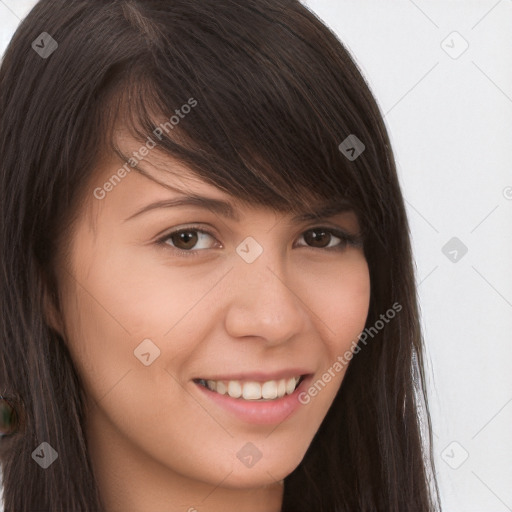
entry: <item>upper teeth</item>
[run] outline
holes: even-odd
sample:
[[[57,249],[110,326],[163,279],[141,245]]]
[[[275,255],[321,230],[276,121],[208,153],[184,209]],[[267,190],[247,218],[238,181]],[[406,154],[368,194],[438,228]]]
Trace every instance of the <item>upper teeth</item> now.
[[[234,398],[242,398],[248,400],[271,399],[280,398],[287,394],[293,393],[300,379],[300,376],[287,379],[273,380],[264,382],[248,381],[243,383],[237,380],[228,381],[200,380],[199,382],[207,387],[211,390],[224,395],[228,395]]]

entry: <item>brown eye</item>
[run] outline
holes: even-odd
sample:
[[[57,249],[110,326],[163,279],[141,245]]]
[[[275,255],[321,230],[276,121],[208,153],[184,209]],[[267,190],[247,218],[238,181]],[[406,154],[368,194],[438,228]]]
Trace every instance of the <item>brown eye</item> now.
[[[179,251],[177,252],[194,254],[202,250],[212,248],[214,244],[208,241],[208,237],[215,241],[215,237],[209,232],[193,227],[192,227],[170,232],[162,238],[159,242],[160,243],[169,245]],[[197,247],[197,245],[202,245],[202,247]]]
[[[319,227],[308,230],[304,233],[303,238],[309,247],[321,249],[343,249],[352,241],[353,237],[341,231],[328,228]],[[329,245],[334,239],[338,239],[339,242]]]
[[[197,242],[199,238],[196,231],[192,230],[184,231],[173,233],[169,238],[178,249],[183,249],[185,250],[193,248]]]
[[[180,256],[198,256],[203,250],[217,247],[222,249],[222,246],[217,240],[213,234],[198,227],[192,226],[169,232],[158,240],[157,245],[168,246]],[[349,246],[362,246],[362,238],[358,235],[352,235],[338,229],[325,227],[317,227],[305,231],[300,238],[303,238],[306,244],[299,244],[299,247],[307,247],[313,249],[317,249],[331,251],[339,251],[344,250]]]
[[[326,246],[329,242],[331,238],[331,234],[327,231],[322,229],[315,229],[306,232],[304,238],[307,243],[312,246],[322,248]]]

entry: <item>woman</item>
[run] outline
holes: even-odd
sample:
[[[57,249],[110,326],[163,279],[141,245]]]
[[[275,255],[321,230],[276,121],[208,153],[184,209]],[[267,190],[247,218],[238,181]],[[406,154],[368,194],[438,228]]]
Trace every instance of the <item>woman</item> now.
[[[0,388],[5,412],[1,444],[5,511],[318,511],[435,511],[438,491],[431,472],[429,409],[417,410],[425,400],[422,349],[407,220],[385,125],[371,92],[345,48],[325,26],[299,2],[288,0],[103,0],[98,2],[41,0],[21,24],[7,50],[0,71],[1,239],[1,344]],[[422,447],[422,420],[428,441]]]

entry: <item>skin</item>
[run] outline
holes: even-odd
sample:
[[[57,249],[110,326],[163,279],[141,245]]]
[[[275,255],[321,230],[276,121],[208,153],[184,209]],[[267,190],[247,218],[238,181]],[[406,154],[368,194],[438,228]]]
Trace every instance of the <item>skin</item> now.
[[[216,373],[306,367],[319,378],[350,346],[364,328],[370,297],[369,270],[361,247],[346,246],[340,252],[309,246],[302,235],[310,228],[328,226],[356,234],[360,228],[353,212],[345,212],[326,220],[291,224],[290,216],[264,208],[239,204],[234,197],[201,180],[184,166],[153,149],[139,166],[154,179],[133,170],[101,200],[94,198],[93,189],[104,184],[123,163],[113,157],[102,162],[93,175],[87,197],[69,238],[71,252],[67,261],[59,254],[57,271],[62,310],[48,309],[49,324],[65,338],[84,385],[87,400],[86,433],[91,459],[107,512],[195,512],[279,512],[282,503],[283,479],[298,466],[334,399],[346,369],[337,373],[321,392],[279,425],[256,425],[241,421],[208,399],[191,379]],[[155,209],[125,220],[149,203],[179,195],[161,184],[176,186],[205,196],[229,200],[242,218],[239,223],[197,206]],[[198,256],[181,256],[174,251],[172,241],[185,251],[177,238],[159,246],[155,241],[158,236],[193,223],[213,233],[193,246]],[[249,235],[263,247],[263,253],[249,265],[234,250]],[[160,356],[146,367],[133,352],[147,337],[160,349]],[[261,451],[261,459],[250,468],[241,463],[236,454],[249,440]],[[140,143],[125,137],[119,143],[126,155],[140,147]],[[334,236],[326,245],[344,244]]]

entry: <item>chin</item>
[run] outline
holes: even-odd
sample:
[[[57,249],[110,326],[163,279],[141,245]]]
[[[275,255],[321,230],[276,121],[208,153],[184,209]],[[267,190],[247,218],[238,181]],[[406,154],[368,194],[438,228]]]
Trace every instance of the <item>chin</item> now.
[[[244,489],[257,488],[275,484],[284,479],[294,471],[298,466],[303,458],[303,454],[298,457],[287,457],[288,461],[274,455],[272,461],[265,461],[263,457],[251,467],[247,467],[237,459],[236,463],[225,473],[231,472],[229,476],[221,485],[224,487],[235,489]]]

